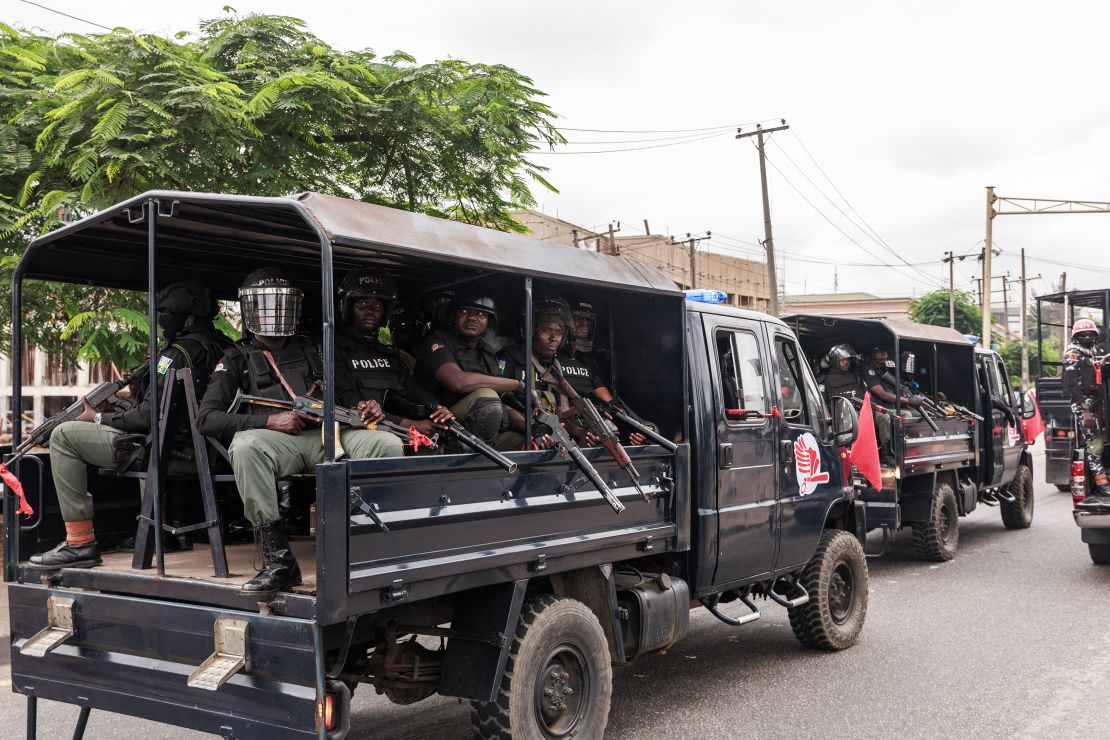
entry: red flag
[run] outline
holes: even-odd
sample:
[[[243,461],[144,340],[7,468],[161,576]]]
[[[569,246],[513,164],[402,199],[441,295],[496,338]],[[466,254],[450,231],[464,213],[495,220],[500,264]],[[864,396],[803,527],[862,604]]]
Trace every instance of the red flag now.
[[[1033,444],[1037,436],[1045,431],[1045,426],[1039,410],[1039,403],[1037,402],[1035,392],[1031,391],[1027,394],[1027,399],[1032,401],[1035,413],[1033,417],[1029,419],[1022,419],[1022,430],[1024,438],[1028,444]]]
[[[882,482],[880,465],[870,392],[866,391],[859,415],[858,436],[851,448],[849,454],[849,459],[872,486],[877,490],[882,490]]]
[[[26,498],[21,484],[17,477],[6,468],[5,464],[0,464],[0,478],[7,487],[16,494],[19,500],[19,506],[16,513],[29,517],[33,515],[33,510]]]

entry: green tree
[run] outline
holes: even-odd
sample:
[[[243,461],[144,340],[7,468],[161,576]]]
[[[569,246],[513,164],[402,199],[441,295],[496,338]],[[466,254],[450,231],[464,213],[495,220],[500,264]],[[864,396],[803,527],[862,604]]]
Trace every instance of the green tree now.
[[[529,183],[550,189],[542,167],[527,160],[528,152],[563,141],[553,124],[554,115],[530,79],[509,67],[452,60],[421,64],[402,52],[379,58],[371,51],[338,51],[309,32],[301,20],[284,16],[232,15],[200,23],[198,33],[167,38],[118,28],[105,34],[44,36],[0,24],[0,304],[7,320],[11,271],[30,237],[151,188],[275,195],[313,190],[456,219],[502,230],[523,229],[509,214],[512,209],[534,205]],[[126,366],[142,348],[134,311],[142,312],[143,295],[30,284],[25,291],[25,324],[29,341],[53,351],[69,351],[74,360],[106,358]],[[9,340],[10,322],[2,322],[0,341]],[[134,341],[112,337],[120,331],[131,333]]]
[[[1005,340],[999,344],[998,352],[1003,359],[1010,374],[1011,385],[1016,389],[1021,387],[1020,381],[1021,369],[1021,340]],[[1029,371],[1031,382],[1040,376],[1042,362],[1059,362],[1059,350],[1052,346],[1047,340],[1039,345],[1036,341],[1031,341],[1029,351]]]
[[[919,323],[941,326],[949,326],[949,290],[941,289],[926,294],[910,302],[909,311],[911,319]],[[962,333],[976,335],[981,333],[982,312],[969,293],[958,291],[955,294],[955,328]]]

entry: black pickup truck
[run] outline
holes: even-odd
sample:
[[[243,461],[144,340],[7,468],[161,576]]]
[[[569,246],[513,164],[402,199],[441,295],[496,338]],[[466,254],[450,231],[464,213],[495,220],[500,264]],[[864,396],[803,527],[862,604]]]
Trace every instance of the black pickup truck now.
[[[131,554],[107,553],[101,567],[43,572],[25,567],[30,550],[53,542],[48,458],[24,459],[17,469],[37,510],[34,520],[17,521],[11,491],[5,493],[5,573],[10,607],[12,688],[27,697],[31,737],[38,698],[80,705],[79,732],[92,708],[142,717],[232,738],[335,738],[347,734],[351,692],[362,683],[405,705],[437,693],[469,700],[477,737],[601,737],[607,724],[613,666],[672,645],[687,633],[690,609],[703,606],[731,627],[758,619],[761,598],[788,608],[793,631],[802,643],[824,651],[848,648],[858,640],[869,604],[863,511],[841,459],[857,432],[857,413],[844,401],[828,412],[794,335],[783,322],[763,314],[689,302],[662,273],[630,261],[318,193],[280,199],[151,191],[32,241],[14,275],[13,360],[20,365],[23,284],[31,278],[154,292],[170,281],[199,280],[232,301],[243,275],[265,264],[294,270],[317,314],[324,347],[325,459],[307,482],[316,516],[314,534],[294,541],[305,584],[260,603],[238,590],[252,574],[250,545],[198,546],[191,552],[167,552],[157,526],[153,545],[165,574],[134,566]],[[648,498],[642,498],[604,448],[583,451],[625,508],[618,514],[576,465],[552,450],[509,452],[518,469],[512,474],[478,454],[419,455],[385,460],[336,460],[332,428],[336,274],[360,264],[389,269],[408,297],[477,280],[495,295],[505,318],[530,312],[532,290],[574,289],[599,308],[596,351],[606,359],[614,391],[660,430],[659,443],[627,448]],[[135,480],[101,477],[96,484],[98,518],[136,512]],[[214,575],[207,553],[227,559],[227,576]],[[17,419],[22,398],[18,376],[12,391]],[[238,498],[225,482],[222,497]]]
[[[958,545],[958,520],[981,504],[1000,507],[1004,526],[1017,529],[1030,527],[1034,509],[1032,463],[1020,425],[1025,399],[1012,391],[1004,363],[996,353],[977,349],[962,335],[951,329],[904,321],[807,315],[785,317],[785,322],[795,330],[808,357],[815,363],[834,345],[846,343],[862,351],[874,346],[890,347],[898,361],[891,371],[910,393],[923,394],[928,400],[919,413],[902,413],[892,418],[892,436],[896,466],[883,468],[882,489],[873,488],[858,474],[855,479],[864,493],[867,530],[882,529],[885,547],[889,535],[908,525],[912,530],[915,553],[924,560],[944,561],[955,557]],[[900,364],[907,353],[915,358],[911,369]]]

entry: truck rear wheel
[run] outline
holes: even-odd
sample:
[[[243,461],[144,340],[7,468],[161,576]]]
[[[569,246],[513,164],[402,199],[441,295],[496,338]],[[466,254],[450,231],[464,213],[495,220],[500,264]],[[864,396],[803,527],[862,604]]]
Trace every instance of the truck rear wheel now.
[[[912,524],[914,550],[918,558],[938,562],[951,560],[955,557],[959,541],[958,522],[959,517],[955,495],[949,483],[939,483],[936,488],[931,504],[929,521]]]
[[[867,610],[869,590],[869,578],[865,555],[862,546],[855,536],[843,530],[826,530],[822,536],[817,551],[800,576],[801,583],[810,594],[810,601],[788,611],[791,626],[797,639],[808,647],[827,650],[843,650],[855,644],[863,628]]]
[[[1033,475],[1029,465],[1020,465],[1014,478],[1008,486],[1008,490],[1014,497],[1014,502],[1002,501],[1000,505],[1002,521],[1005,527],[1011,529],[1024,529],[1032,525],[1034,506]]]
[[[1088,543],[1090,557],[1094,564],[1103,565],[1110,565],[1110,544],[1104,544]]]
[[[498,695],[492,703],[474,702],[471,717],[477,739],[550,740],[556,738],[602,738],[607,722],[612,690],[612,672],[607,641],[598,619],[588,607],[574,599],[542,595],[529,600],[523,607]]]

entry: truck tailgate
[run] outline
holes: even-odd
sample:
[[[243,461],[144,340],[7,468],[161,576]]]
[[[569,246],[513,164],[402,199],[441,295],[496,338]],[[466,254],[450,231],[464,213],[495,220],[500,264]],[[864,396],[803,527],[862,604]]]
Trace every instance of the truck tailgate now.
[[[308,621],[163,601],[33,585],[9,584],[12,686],[15,692],[151,719],[228,737],[315,738],[316,682],[313,624]],[[214,691],[186,686],[187,678],[214,652],[214,630],[217,619],[241,620],[247,622],[247,665]],[[23,654],[20,649],[48,624],[48,600],[51,596],[72,601],[73,635],[40,658]]]

